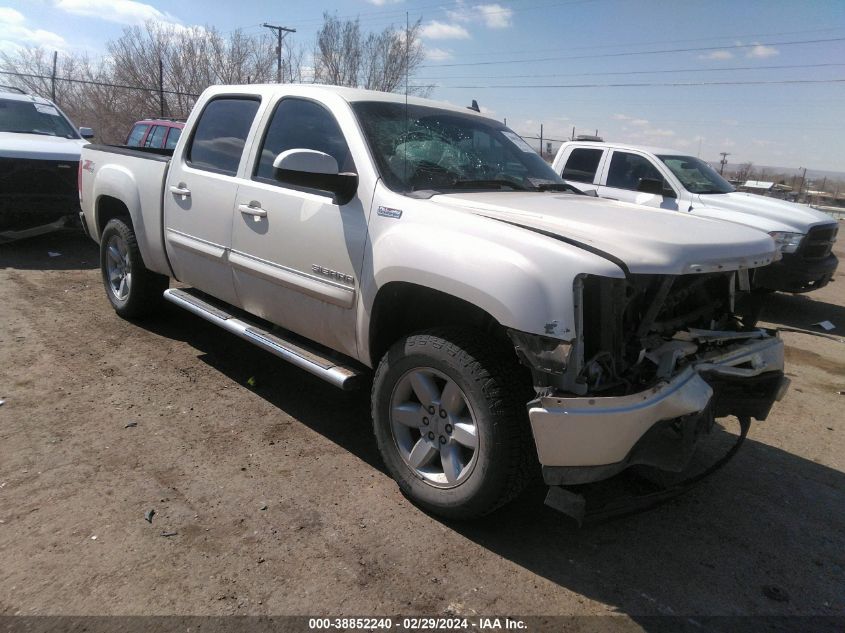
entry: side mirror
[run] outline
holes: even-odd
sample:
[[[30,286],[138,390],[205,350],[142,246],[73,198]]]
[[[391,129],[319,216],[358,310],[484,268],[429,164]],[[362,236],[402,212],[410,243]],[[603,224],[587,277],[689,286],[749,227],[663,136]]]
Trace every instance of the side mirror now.
[[[358,180],[357,174],[351,173],[340,173],[337,161],[331,156],[325,153],[314,150],[304,149],[291,149],[283,152],[277,156],[273,163],[275,178],[280,182],[334,193],[337,204],[342,205],[348,203],[354,196],[357,190]]]
[[[676,198],[674,191],[661,179],[642,178],[639,182],[637,189],[638,192],[649,193],[655,195],[660,195],[667,198]]]
[[[89,139],[95,136],[94,130],[89,127],[80,127],[78,131],[81,137],[85,139]]]

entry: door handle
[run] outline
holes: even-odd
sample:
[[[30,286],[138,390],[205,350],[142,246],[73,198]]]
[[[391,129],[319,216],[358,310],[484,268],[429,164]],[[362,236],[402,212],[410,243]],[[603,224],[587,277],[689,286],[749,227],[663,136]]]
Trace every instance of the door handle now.
[[[172,194],[181,196],[186,197],[191,197],[191,191],[185,187],[177,186],[169,186],[169,190]]]
[[[238,207],[241,213],[251,215],[255,217],[256,219],[267,216],[267,211],[262,208],[259,203],[253,203],[248,205],[246,204],[240,204]]]

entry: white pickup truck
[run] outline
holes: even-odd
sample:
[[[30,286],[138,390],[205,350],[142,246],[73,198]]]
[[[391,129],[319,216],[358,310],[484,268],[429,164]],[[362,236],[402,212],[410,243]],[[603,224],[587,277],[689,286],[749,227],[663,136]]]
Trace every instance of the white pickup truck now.
[[[563,143],[553,162],[553,169],[568,183],[585,192],[594,192],[601,197],[682,212],[744,225],[762,230],[774,238],[782,255],[781,259],[766,267],[757,269],[751,281],[755,288],[796,293],[808,292],[822,287],[832,280],[839,261],[832,251],[839,226],[830,216],[807,206],[749,193],[738,192],[705,161],[674,150],[602,142],[575,142]]]
[[[698,440],[719,416],[764,419],[785,388],[782,343],[775,333],[756,329],[748,273],[778,256],[772,239],[761,231],[656,209],[646,211],[573,192],[521,138],[502,124],[469,110],[397,95],[328,86],[242,85],[211,87],[200,96],[173,153],[97,145],[83,148],[80,191],[84,226],[100,247],[105,293],[118,314],[131,319],[153,311],[161,297],[343,389],[371,383],[374,434],[387,468],[407,497],[428,510],[450,517],[478,517],[518,495],[539,463],[551,488],[608,478],[636,463],[670,471],[683,471]],[[172,277],[191,288],[167,288]]]
[[[16,88],[0,88],[0,243],[40,234],[63,226],[68,218],[74,221],[79,211],[76,179],[81,148],[94,133],[90,128],[76,128],[58,107],[47,99],[27,94]]]

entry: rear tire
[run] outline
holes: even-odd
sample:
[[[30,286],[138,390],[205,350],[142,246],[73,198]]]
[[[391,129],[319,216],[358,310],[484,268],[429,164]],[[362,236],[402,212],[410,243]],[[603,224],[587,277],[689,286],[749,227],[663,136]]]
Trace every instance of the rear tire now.
[[[133,231],[130,225],[122,218],[113,218],[107,223],[100,240],[100,257],[101,273],[107,296],[115,311],[119,316],[129,319],[138,319],[153,313],[160,307],[163,293],[169,286],[169,278],[148,270],[145,266]]]
[[[491,342],[490,337],[464,328],[442,328],[412,335],[398,341],[381,360],[374,378],[372,397],[372,410],[375,435],[385,465],[405,496],[424,509],[442,517],[464,519],[483,516],[517,497],[527,485],[536,469],[536,450],[531,436],[526,405],[533,395],[529,373],[519,364],[511,348]]]

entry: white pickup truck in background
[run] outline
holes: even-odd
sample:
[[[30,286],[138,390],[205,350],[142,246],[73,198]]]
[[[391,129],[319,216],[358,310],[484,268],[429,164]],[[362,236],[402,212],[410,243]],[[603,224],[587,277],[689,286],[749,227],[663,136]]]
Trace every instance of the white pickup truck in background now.
[[[562,486],[606,479],[635,464],[674,472],[683,471],[717,416],[764,419],[784,390],[783,345],[775,333],[755,328],[756,314],[748,273],[778,257],[773,239],[757,230],[658,209],[646,209],[574,193],[520,137],[500,123],[470,110],[392,94],[314,85],[244,85],[211,87],[200,96],[174,151],[91,145],[83,149],[80,176],[84,227],[99,246],[106,295],[119,315],[133,319],[156,311],[163,298],[343,389],[372,384],[373,432],[388,470],[410,500],[449,518],[479,516],[507,502],[522,490],[539,462],[557,508]],[[168,288],[171,277],[192,288]]]
[[[75,220],[79,212],[77,178],[80,150],[94,134],[90,128],[76,128],[54,103],[44,98],[26,94],[17,89],[0,87],[0,243],[40,234],[63,226],[68,219]]]
[[[564,142],[554,159],[553,168],[568,183],[583,191],[595,191],[600,197],[667,209],[744,225],[762,230],[774,238],[783,256],[780,260],[755,272],[752,282],[756,288],[796,293],[809,291],[825,286],[833,277],[839,261],[832,252],[839,225],[829,216],[810,207],[749,193],[738,192],[705,161],[674,150],[592,141]]]

